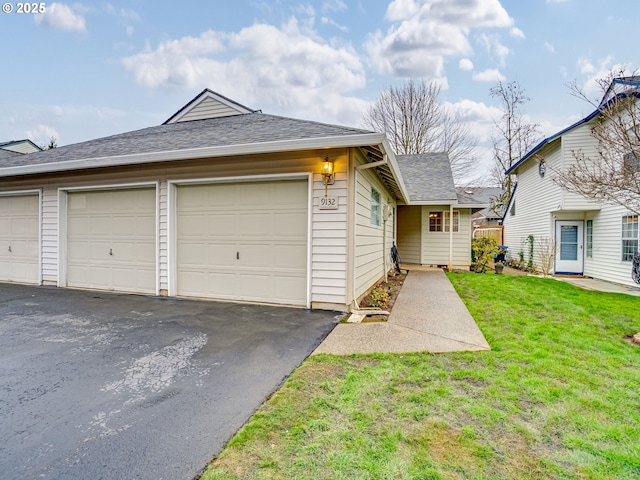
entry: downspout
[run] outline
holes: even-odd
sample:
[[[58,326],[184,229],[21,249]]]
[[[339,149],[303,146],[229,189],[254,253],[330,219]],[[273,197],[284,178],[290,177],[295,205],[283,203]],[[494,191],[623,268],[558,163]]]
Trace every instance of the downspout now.
[[[449,259],[448,270],[452,272],[453,260],[453,204],[450,204],[449,215],[449,219],[450,223],[449,228]]]
[[[387,223],[390,206],[388,199],[387,200],[387,205],[382,209],[383,221],[383,232],[382,253],[383,257],[384,273],[385,283],[389,282],[388,281],[388,267],[387,258],[386,251],[387,253],[386,239]]]

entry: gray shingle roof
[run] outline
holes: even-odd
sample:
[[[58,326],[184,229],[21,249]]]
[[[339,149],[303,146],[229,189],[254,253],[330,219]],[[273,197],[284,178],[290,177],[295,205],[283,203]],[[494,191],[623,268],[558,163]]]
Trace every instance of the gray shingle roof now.
[[[464,204],[478,204],[489,205],[493,199],[500,196],[503,191],[501,187],[470,187],[458,187],[457,190],[459,203]]]
[[[3,150],[5,149],[0,148],[0,163],[5,159],[15,156],[21,156],[22,154],[8,150]]]
[[[410,155],[397,155],[396,158],[411,201],[419,203],[424,202],[434,203],[440,201],[447,203],[458,200],[448,155],[443,152]]]
[[[268,142],[366,134],[373,132],[353,128],[276,116],[256,112],[247,114],[177,123],[152,127],[43,151],[0,159],[0,168],[53,163],[66,161],[180,150],[221,146],[228,146]]]

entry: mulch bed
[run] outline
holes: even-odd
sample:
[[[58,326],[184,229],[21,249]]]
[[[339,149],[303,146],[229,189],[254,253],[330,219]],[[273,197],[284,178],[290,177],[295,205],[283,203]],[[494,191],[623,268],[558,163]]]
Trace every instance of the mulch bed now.
[[[390,298],[385,307],[380,308],[390,312],[401,289],[403,283],[406,277],[406,274],[399,274],[389,274],[388,278],[388,282],[381,282],[371,289],[371,291],[367,293],[359,303],[360,309],[378,308],[372,305],[371,292],[377,288],[386,288],[390,296]],[[364,321],[364,322],[371,321],[386,321],[388,316],[384,315],[368,315]]]

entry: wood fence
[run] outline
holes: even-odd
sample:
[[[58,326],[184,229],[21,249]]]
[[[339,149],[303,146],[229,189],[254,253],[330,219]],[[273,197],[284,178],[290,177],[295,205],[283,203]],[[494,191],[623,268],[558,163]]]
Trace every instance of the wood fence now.
[[[480,226],[473,230],[473,238],[490,237],[495,239],[498,245],[503,245],[503,226]]]

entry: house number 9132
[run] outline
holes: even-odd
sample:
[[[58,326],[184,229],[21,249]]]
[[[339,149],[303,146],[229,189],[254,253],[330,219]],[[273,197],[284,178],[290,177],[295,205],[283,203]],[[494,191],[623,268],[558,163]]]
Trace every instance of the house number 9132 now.
[[[319,206],[320,209],[338,209],[338,197],[336,196],[328,196],[324,197],[320,197],[320,201]]]

